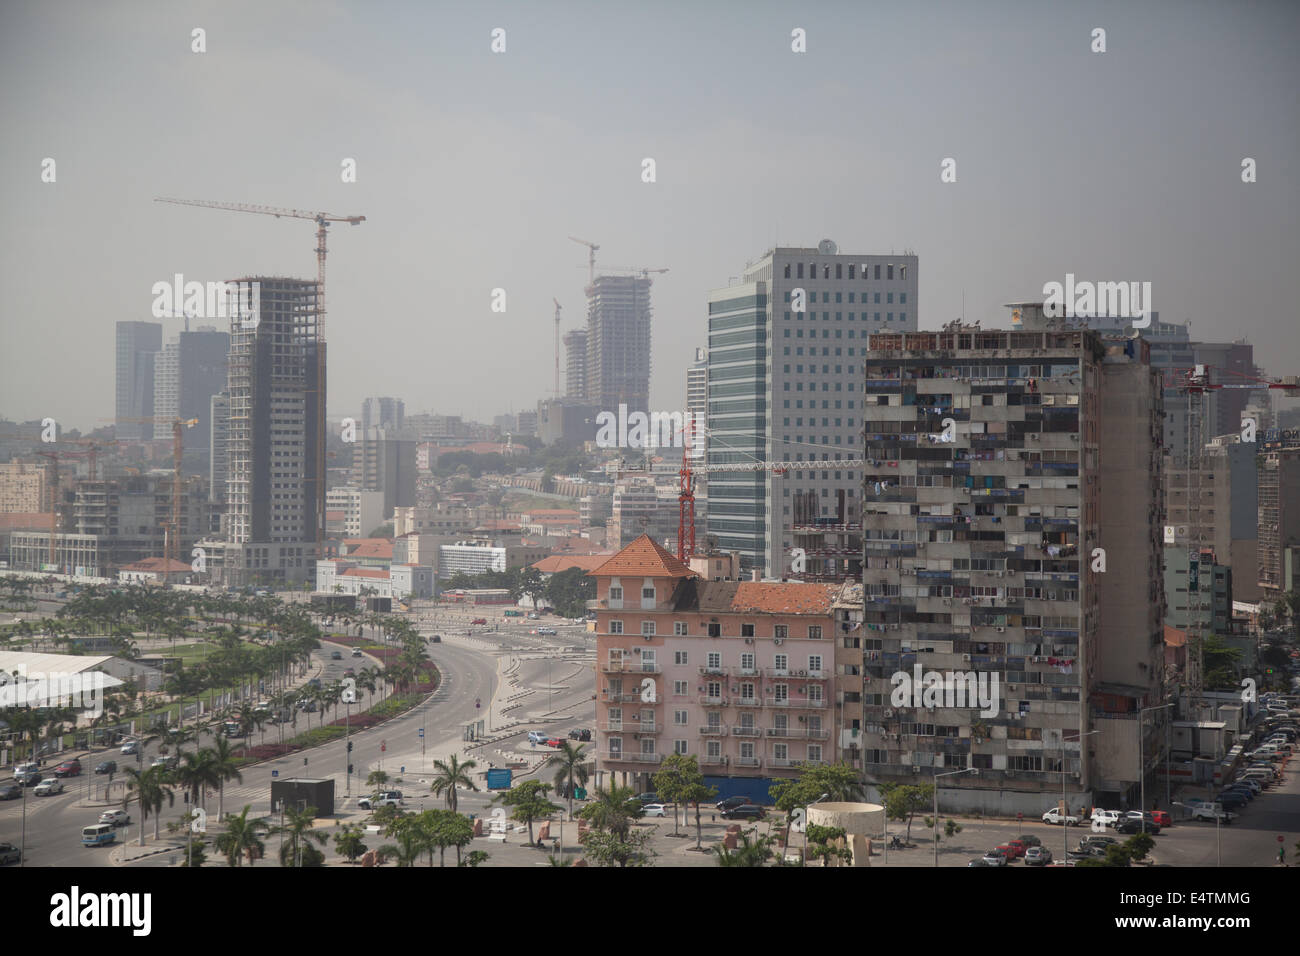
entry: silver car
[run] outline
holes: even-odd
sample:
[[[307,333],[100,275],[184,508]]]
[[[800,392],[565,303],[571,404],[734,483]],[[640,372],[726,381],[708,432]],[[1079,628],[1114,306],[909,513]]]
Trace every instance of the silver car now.
[[[1052,858],[1052,854],[1047,848],[1040,846],[1033,846],[1028,848],[1025,854],[1025,862],[1026,866],[1044,866],[1051,862]]]

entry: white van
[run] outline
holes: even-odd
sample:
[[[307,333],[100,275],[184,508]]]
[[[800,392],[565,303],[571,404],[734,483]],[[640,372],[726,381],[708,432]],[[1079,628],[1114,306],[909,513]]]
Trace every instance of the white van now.
[[[83,828],[82,835],[82,843],[86,846],[95,846],[115,843],[117,833],[116,827],[111,824],[95,824]]]

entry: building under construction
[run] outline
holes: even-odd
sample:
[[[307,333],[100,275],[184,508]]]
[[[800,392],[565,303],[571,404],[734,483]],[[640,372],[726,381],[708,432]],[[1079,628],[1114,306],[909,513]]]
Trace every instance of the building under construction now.
[[[317,535],[318,453],[319,403],[326,401],[325,365],[317,330],[319,282],[277,277],[247,277],[231,281],[243,300],[257,302],[256,321],[236,314],[231,318],[228,390],[226,510],[224,541],[203,542],[213,580],[235,585],[298,583],[312,578]],[[252,283],[258,283],[258,294],[250,294]]]
[[[620,404],[625,404],[629,411],[649,411],[651,324],[650,277],[643,275],[600,275],[588,288],[587,367],[586,395],[587,404],[616,413]]]

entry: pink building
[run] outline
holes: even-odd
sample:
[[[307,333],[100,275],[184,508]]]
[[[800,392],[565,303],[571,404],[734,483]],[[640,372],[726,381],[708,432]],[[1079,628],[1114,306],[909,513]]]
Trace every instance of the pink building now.
[[[739,790],[767,801],[767,781],[795,776],[801,763],[836,760],[837,724],[833,603],[839,588],[831,584],[706,581],[644,534],[589,573],[597,581],[597,723],[595,740],[598,780],[607,772],[619,775],[618,780],[646,790],[666,753],[696,754],[706,777],[747,778]],[[735,783],[721,789],[736,793]]]

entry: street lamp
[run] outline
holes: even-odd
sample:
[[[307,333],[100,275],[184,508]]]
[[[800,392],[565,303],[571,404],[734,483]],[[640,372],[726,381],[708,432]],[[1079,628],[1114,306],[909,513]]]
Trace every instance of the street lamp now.
[[[963,769],[941,774],[934,775],[934,866],[938,867],[939,827],[938,798],[939,787],[937,782],[941,777],[978,772],[978,768],[968,767]]]
[[[1141,825],[1141,832],[1145,834],[1145,772],[1143,723],[1146,712],[1164,709],[1174,706],[1174,702],[1143,708],[1139,711],[1139,767],[1140,789],[1140,802],[1139,809]],[[1166,766],[1166,777],[1168,777],[1168,766]]]
[[[1216,866],[1221,867],[1222,863],[1221,856],[1220,825],[1222,814],[1228,812],[1222,809],[1221,805],[1215,803],[1211,805],[1215,817],[1216,829]],[[1182,807],[1189,810],[1195,809],[1184,803],[1175,801],[1172,805]]]
[[[1100,730],[1093,730],[1074,737],[1068,737],[1062,736],[1061,741],[1062,804],[1063,810],[1062,826],[1063,836],[1063,852],[1062,863],[1065,863],[1069,852],[1068,847],[1069,843],[1068,834],[1068,804],[1066,800],[1066,788],[1065,741],[1080,741],[1085,737],[1100,733]]]

